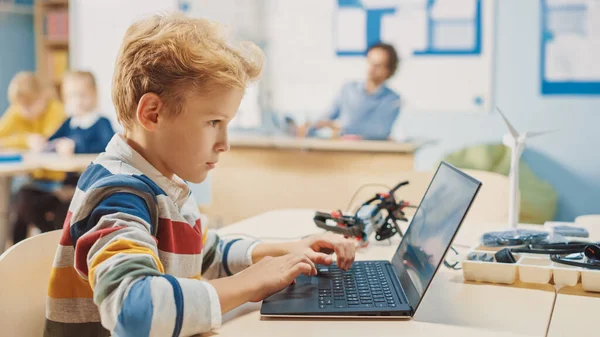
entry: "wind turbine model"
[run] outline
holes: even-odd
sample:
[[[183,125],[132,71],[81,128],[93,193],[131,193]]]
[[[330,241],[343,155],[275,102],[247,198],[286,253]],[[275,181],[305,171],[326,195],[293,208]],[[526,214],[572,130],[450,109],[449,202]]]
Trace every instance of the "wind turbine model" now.
[[[519,221],[520,206],[518,201],[519,181],[519,161],[524,148],[526,139],[532,138],[547,134],[555,131],[555,130],[536,132],[527,132],[520,134],[518,132],[512,125],[498,107],[496,108],[502,117],[510,133],[506,134],[503,139],[503,143],[511,149],[511,162],[509,178],[509,224],[512,229],[516,229]]]

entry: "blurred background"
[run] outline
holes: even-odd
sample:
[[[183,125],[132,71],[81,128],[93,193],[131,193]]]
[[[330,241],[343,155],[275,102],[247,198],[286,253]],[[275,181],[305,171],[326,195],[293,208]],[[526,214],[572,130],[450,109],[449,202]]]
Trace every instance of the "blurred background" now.
[[[200,206],[222,225],[265,210],[284,207],[340,207],[341,202],[325,203],[341,190],[354,191],[358,185],[376,180],[401,180],[394,172],[434,170],[442,159],[464,168],[509,175],[511,150],[502,143],[507,128],[496,108],[500,109],[519,132],[553,130],[542,136],[528,139],[520,161],[521,221],[540,223],[551,220],[570,221],[582,214],[600,213],[600,64],[600,0],[126,0],[0,0],[0,113],[9,108],[8,89],[11,79],[21,71],[34,71],[60,95],[63,75],[68,70],[90,71],[97,82],[98,110],[110,120],[115,131],[120,130],[109,95],[114,61],[124,32],[135,19],[160,11],[181,11],[186,15],[216,20],[229,25],[236,40],[251,40],[264,50],[266,57],[264,76],[249,88],[235,120],[231,123],[232,157],[204,183],[193,188]],[[329,142],[336,150],[311,159],[292,151],[318,153],[328,146],[321,142]],[[355,159],[367,152],[372,152],[370,157]],[[393,62],[391,46],[399,61]]]

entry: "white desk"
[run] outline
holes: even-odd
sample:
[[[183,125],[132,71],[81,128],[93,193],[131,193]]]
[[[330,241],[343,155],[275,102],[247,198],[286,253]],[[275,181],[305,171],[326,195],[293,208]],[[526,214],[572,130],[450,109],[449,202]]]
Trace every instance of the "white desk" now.
[[[557,296],[555,307],[549,329],[548,337],[567,337],[576,335],[579,336],[595,336],[599,335],[598,316],[600,305],[600,294],[597,293],[585,292],[579,284],[577,287],[566,287],[560,290]]]
[[[550,285],[537,287],[527,287],[521,284],[513,287],[484,284],[463,283],[461,273],[443,268],[437,274],[414,319],[409,321],[396,320],[374,321],[370,320],[292,319],[261,319],[258,304],[246,305],[227,315],[222,328],[214,333],[224,336],[251,335],[264,336],[276,335],[297,336],[362,336],[374,334],[378,336],[430,336],[440,334],[451,336],[500,336],[504,335],[545,336],[550,318],[555,297],[554,287]],[[314,213],[310,210],[284,210],[268,212],[237,223],[219,230],[220,235],[234,235],[241,233],[249,233],[256,237],[298,238],[303,236],[320,232],[312,220]],[[390,259],[399,241],[399,237],[395,237],[391,242],[372,242],[368,248],[357,252],[357,260]],[[480,228],[482,232],[491,228]]]
[[[43,169],[55,171],[74,172],[83,171],[97,155],[75,155],[71,157],[62,157],[56,154],[25,154],[22,162],[14,163],[4,163],[0,164],[0,254],[3,252],[9,230],[9,210],[11,195],[11,181],[14,176],[25,174],[39,169]]]
[[[249,337],[254,336],[317,337],[333,336],[354,337],[361,337],[374,336],[378,337],[419,336],[472,337],[528,337],[533,335],[505,332],[474,328],[423,322],[412,320],[398,321],[394,320],[340,319],[267,319],[261,320],[259,316],[260,304],[246,304],[223,316],[223,326],[218,330],[206,335],[211,336],[240,336]]]

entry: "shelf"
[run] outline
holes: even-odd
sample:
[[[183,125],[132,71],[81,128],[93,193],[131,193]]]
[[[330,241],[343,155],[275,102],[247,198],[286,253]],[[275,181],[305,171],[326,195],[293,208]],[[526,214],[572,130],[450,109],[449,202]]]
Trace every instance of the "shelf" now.
[[[12,4],[10,3],[0,2],[0,13],[16,14],[29,15],[33,15],[34,11],[32,6],[24,5]]]
[[[40,4],[43,6],[68,6],[69,2],[68,0],[43,0],[45,1],[40,1]]]
[[[64,22],[69,19],[68,9],[69,7],[69,0],[34,0],[34,25],[36,49],[36,68],[39,74],[50,81],[60,97],[61,79],[63,72],[68,70],[68,56],[70,48],[68,38],[65,34],[68,29],[68,22]],[[51,27],[47,27],[48,23],[52,23]],[[50,35],[45,34],[52,32]],[[53,28],[49,30],[46,28]]]
[[[44,41],[44,45],[49,48],[62,49],[68,49],[69,45],[69,44],[68,40],[49,40],[45,39]]]

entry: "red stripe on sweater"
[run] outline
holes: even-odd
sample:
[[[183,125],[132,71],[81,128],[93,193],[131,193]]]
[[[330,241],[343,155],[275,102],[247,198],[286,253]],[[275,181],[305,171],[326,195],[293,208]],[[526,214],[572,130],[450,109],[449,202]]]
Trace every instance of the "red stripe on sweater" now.
[[[84,275],[88,275],[87,257],[88,253],[91,248],[93,244],[103,237],[120,229],[125,228],[125,226],[114,226],[116,227],[105,228],[89,233],[87,233],[80,237],[77,243],[75,250],[75,267],[78,271]]]
[[[176,254],[200,254],[202,250],[202,233],[200,220],[196,220],[194,227],[191,227],[188,223],[173,221],[169,219],[159,218],[159,225],[157,234],[158,248],[163,251]]]
[[[64,246],[72,246],[72,241],[70,233],[70,229],[71,221],[73,214],[69,211],[66,216],[65,220],[63,224],[62,234],[59,243]]]

